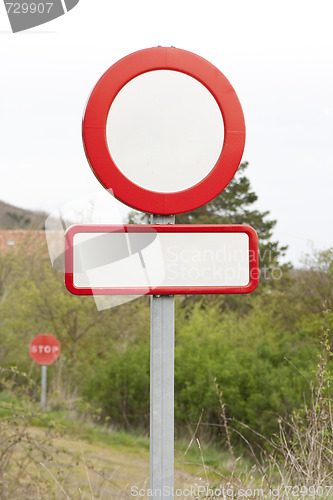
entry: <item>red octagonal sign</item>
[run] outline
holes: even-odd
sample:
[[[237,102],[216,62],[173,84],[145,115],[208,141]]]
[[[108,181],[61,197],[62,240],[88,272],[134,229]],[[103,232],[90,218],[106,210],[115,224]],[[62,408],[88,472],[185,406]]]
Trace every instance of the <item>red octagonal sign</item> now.
[[[53,335],[49,334],[39,334],[30,342],[29,353],[30,357],[39,365],[49,365],[53,363],[60,355],[60,343]]]

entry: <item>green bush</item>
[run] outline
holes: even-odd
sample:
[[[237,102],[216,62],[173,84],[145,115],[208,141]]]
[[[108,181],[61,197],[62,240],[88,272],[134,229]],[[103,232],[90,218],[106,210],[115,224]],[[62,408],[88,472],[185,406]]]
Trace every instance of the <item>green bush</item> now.
[[[112,423],[129,428],[135,427],[147,429],[149,424],[149,338],[147,344],[131,345],[125,350],[118,352],[114,349],[107,361],[97,361],[95,364],[95,375],[93,379],[88,381],[86,388],[84,390],[84,396],[102,409],[103,415],[110,417]]]
[[[307,389],[306,381],[290,363],[310,377],[316,366],[316,336],[308,336],[305,343],[303,331],[293,335],[284,330],[271,316],[270,312],[259,307],[253,309],[246,317],[238,318],[236,313],[221,313],[217,308],[204,311],[195,307],[191,316],[178,328],[175,369],[176,405],[176,419],[178,424],[193,423],[197,421],[201,413],[201,409],[205,409],[205,421],[212,423],[219,423],[219,411],[217,395],[213,381],[214,377],[219,387],[223,392],[223,398],[227,411],[227,417],[232,417],[245,423],[260,432],[269,434],[276,429],[276,412],[287,414],[299,406]]]
[[[247,315],[239,317],[236,312],[223,312],[217,307],[204,309],[199,304],[194,306],[189,316],[178,314],[175,343],[175,423],[178,431],[189,425],[194,426],[204,408],[203,422],[210,424],[220,424],[220,409],[214,379],[223,394],[227,417],[241,421],[257,431],[268,436],[277,430],[277,413],[285,416],[298,409],[309,395],[308,383],[305,378],[313,379],[317,364],[319,315],[310,316],[305,320],[300,318],[298,327],[292,333],[283,327],[283,321],[276,319],[272,309],[263,307],[259,299]],[[109,416],[112,422],[121,426],[149,429],[149,335],[137,342],[131,343],[121,350],[113,349],[106,360],[97,360],[94,364],[94,376],[88,380],[84,390],[84,396],[101,409],[104,416]],[[305,377],[299,375],[300,370]]]

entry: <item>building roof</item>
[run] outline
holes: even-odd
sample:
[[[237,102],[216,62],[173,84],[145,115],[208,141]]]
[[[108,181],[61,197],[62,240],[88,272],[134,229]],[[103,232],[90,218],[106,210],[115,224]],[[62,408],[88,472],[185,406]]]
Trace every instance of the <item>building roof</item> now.
[[[46,243],[46,236],[45,231],[39,230],[14,230],[0,230],[0,252],[3,252],[10,248],[24,247],[26,251],[33,250],[37,245],[39,246]]]

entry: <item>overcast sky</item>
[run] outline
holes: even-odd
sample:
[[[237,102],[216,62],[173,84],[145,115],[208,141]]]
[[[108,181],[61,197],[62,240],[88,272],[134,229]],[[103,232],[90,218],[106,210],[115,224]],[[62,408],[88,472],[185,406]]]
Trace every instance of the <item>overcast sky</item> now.
[[[258,209],[270,211],[271,217],[278,221],[274,236],[282,243],[289,245],[288,257],[297,264],[303,252],[310,251],[309,242],[319,249],[333,247],[332,215],[333,155],[333,4],[331,0],[304,1],[294,0],[271,2],[267,0],[219,0],[200,2],[194,0],[144,1],[80,0],[79,5],[67,14],[41,27],[17,34],[11,33],[4,5],[0,3],[0,59],[1,63],[0,94],[0,154],[1,170],[0,199],[14,205],[51,212],[80,198],[75,207],[86,206],[91,195],[104,200],[108,196],[93,175],[86,160],[81,141],[81,121],[86,102],[94,85],[106,69],[122,57],[134,51],[158,45],[173,46],[195,52],[216,65],[229,80],[237,92],[243,108],[247,131],[246,145],[243,159],[249,162],[248,174],[254,190],[259,196]],[[118,222],[114,204],[110,202],[109,213],[104,214],[104,222]],[[126,213],[125,207],[120,207],[120,217]]]

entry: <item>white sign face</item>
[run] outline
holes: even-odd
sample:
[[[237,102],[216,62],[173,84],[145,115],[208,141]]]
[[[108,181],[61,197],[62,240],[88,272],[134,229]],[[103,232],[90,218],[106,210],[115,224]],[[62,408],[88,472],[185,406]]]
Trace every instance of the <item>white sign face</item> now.
[[[111,105],[108,117],[106,131],[108,148],[117,168],[130,180],[139,186],[152,191],[167,193],[181,191],[197,184],[209,174],[214,167],[222,151],[224,132],[223,118],[218,104],[208,89],[197,80],[181,72],[169,70],[158,70],[147,72],[133,79],[122,88]]]
[[[99,293],[116,293],[124,288],[145,290],[148,294],[151,289],[165,290],[174,293],[191,293],[190,289],[205,292],[219,293],[218,289],[230,289],[230,293],[241,293],[240,288],[250,287],[255,281],[251,273],[251,267],[257,269],[257,251],[251,250],[253,242],[252,228],[233,231],[229,229],[224,231],[185,232],[171,231],[160,232],[149,228],[149,231],[124,232],[119,230],[107,232],[87,232],[79,230],[74,233],[70,242],[71,263],[65,273],[71,273],[74,287],[73,293],[80,294],[80,290],[99,289]]]

